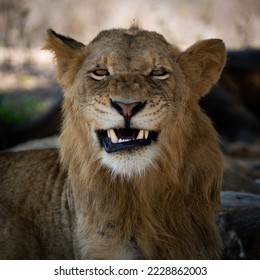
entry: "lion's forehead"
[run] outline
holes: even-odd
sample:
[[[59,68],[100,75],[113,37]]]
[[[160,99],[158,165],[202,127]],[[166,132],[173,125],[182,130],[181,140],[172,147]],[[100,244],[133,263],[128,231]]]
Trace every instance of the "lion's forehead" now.
[[[177,50],[171,45],[160,35],[153,32],[141,31],[134,34],[128,34],[127,31],[123,32],[110,32],[108,31],[99,36],[90,44],[91,52],[87,60],[88,65],[102,64],[118,71],[127,71],[131,69],[133,71],[145,71],[156,65],[162,65],[170,67],[171,65],[171,59],[177,54]]]
[[[136,47],[155,49],[158,49],[158,44],[162,48],[167,48],[172,45],[167,42],[163,36],[155,32],[140,30],[139,29],[134,32],[130,32],[130,30],[119,29],[115,30],[103,31],[90,43],[96,47],[96,46],[101,44],[104,47],[115,47],[116,45],[120,48],[136,49]]]

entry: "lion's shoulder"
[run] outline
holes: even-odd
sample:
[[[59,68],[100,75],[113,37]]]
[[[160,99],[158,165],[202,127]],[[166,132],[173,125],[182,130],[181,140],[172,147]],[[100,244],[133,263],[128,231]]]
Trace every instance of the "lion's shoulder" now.
[[[46,180],[53,177],[54,178],[60,174],[59,158],[58,149],[47,149],[45,150],[32,150],[16,152],[0,152],[0,170],[1,190],[2,196],[9,196],[16,195],[27,192],[31,193],[37,190],[40,192],[43,187],[46,186]]]
[[[58,258],[60,259],[73,258],[70,230],[70,216],[66,188],[66,172],[60,167],[58,149],[47,149],[45,150],[32,150],[17,152],[6,152],[0,153],[0,209],[1,213],[0,218],[0,226],[1,230],[0,239],[1,248],[0,253],[0,259],[27,259]]]
[[[0,153],[0,165],[1,169],[0,170],[1,174],[5,173],[3,172],[4,168],[8,168],[9,169],[10,167],[18,169],[22,169],[24,170],[25,168],[29,170],[37,168],[38,169],[44,168],[44,165],[48,165],[48,163],[53,163],[58,161],[59,154],[57,149],[45,149],[41,150],[30,150],[14,152],[10,151],[5,151]]]

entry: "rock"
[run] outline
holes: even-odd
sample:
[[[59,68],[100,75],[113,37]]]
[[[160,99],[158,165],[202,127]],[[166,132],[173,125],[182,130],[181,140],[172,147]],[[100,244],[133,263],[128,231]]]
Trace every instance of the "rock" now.
[[[232,168],[226,168],[224,171],[223,182],[222,189],[225,191],[229,191],[246,192],[260,195],[260,184],[256,181],[240,172]]]
[[[224,176],[223,185],[223,190],[241,191],[246,192],[250,192],[256,194],[260,194],[260,145],[239,142],[237,143],[231,143],[225,146],[225,152],[226,156]]]
[[[251,158],[260,158],[260,145],[250,143],[240,142],[236,142],[234,143],[230,143],[226,148],[226,153],[230,156],[234,157]]]
[[[200,105],[201,107],[211,119],[216,129],[221,136],[223,141],[240,141],[253,142],[259,137],[260,133],[260,123],[256,116],[249,110],[245,106],[241,100],[227,88],[220,84],[218,84],[212,88],[209,94],[208,94],[200,100]]]
[[[54,148],[58,148],[58,137],[57,135],[55,136],[47,137],[45,138],[28,141],[22,144],[20,144],[8,150],[15,151],[21,151],[35,149],[43,149]]]
[[[225,214],[220,215],[218,222],[219,227],[224,249],[223,250],[222,259],[226,259],[225,260],[229,259],[234,260],[240,259],[244,259],[247,257],[246,256],[242,242],[240,238],[236,232],[234,230],[233,220],[231,214],[227,213]]]
[[[219,222],[219,226],[224,246],[224,251],[223,258],[242,259],[240,258],[253,259],[260,259],[260,195],[238,192],[225,191],[221,193],[221,204]]]
[[[233,158],[229,158],[229,163],[232,167],[233,168],[242,174],[257,181],[257,179],[260,179],[260,158],[258,159],[251,159]],[[260,184],[259,187],[260,189]]]

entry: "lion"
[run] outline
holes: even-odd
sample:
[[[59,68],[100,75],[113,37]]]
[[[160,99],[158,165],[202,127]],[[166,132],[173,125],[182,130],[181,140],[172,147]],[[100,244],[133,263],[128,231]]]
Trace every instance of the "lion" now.
[[[45,49],[54,53],[58,81],[64,91],[62,128],[60,135],[60,148],[1,154],[0,167],[1,187],[0,258],[5,259],[217,259],[221,257],[221,241],[216,222],[219,204],[223,169],[223,156],[219,143],[219,138],[209,118],[201,111],[198,102],[218,80],[226,59],[225,44],[219,39],[206,39],[196,43],[184,51],[166,41],[162,35],[134,26],[128,29],[115,29],[102,31],[87,45],[48,29]]]

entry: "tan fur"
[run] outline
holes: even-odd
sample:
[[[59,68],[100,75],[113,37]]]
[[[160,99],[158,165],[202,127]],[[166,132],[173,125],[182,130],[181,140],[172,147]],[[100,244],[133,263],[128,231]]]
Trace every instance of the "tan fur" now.
[[[182,259],[219,258],[221,251],[221,244],[216,224],[223,167],[223,160],[218,141],[218,137],[209,120],[200,110],[198,101],[218,79],[225,62],[226,53],[223,41],[215,39],[200,41],[183,52],[170,44],[161,35],[134,27],[128,30],[120,29],[101,32],[87,47],[71,39],[61,36],[50,30],[45,48],[52,51],[55,57],[58,79],[64,91],[63,113],[64,119],[60,140],[60,166],[53,151],[37,152],[44,154],[39,160],[29,152],[18,159],[14,156],[6,156],[1,164],[6,170],[17,169],[17,176],[2,174],[5,202],[0,201],[9,210],[9,203],[16,195],[24,197],[26,192],[33,202],[24,203],[25,198],[17,200],[18,206],[12,202],[15,220],[23,219],[28,215],[38,231],[33,236],[43,250],[50,252],[42,257],[51,258],[61,257],[61,251],[63,258],[98,259]],[[130,127],[158,132],[158,138],[149,145],[108,153],[101,146],[96,131],[124,127],[123,117],[111,105],[111,99],[126,103],[133,102],[144,102],[145,107],[131,118]],[[93,79],[93,72],[99,64],[109,70],[110,75],[99,80]],[[161,79],[150,74],[154,68],[162,66],[168,71],[167,78]],[[50,217],[43,216],[43,207],[48,207]],[[20,175],[25,169],[33,175]],[[44,204],[44,196],[48,196],[49,205]],[[49,152],[54,156],[53,160],[47,160]],[[51,180],[43,179],[46,171]],[[19,185],[19,176],[23,178],[23,185]],[[28,156],[33,158],[32,162],[28,161]],[[35,171],[36,165],[40,172]]]

